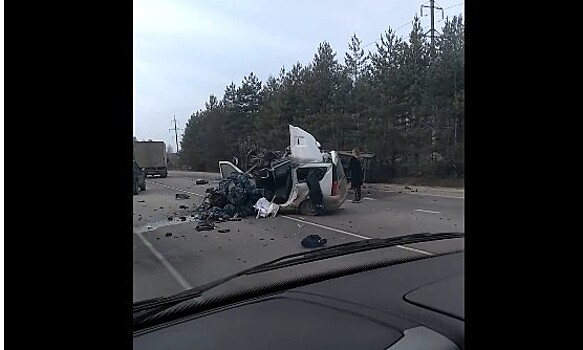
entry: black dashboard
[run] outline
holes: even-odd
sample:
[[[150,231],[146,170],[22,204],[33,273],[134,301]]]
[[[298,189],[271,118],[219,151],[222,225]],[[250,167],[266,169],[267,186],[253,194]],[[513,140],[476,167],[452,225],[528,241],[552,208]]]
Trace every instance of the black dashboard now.
[[[464,302],[463,279],[464,252],[457,252],[398,264],[345,276],[210,310],[163,325],[136,332],[134,336],[134,349],[288,349],[464,349]]]

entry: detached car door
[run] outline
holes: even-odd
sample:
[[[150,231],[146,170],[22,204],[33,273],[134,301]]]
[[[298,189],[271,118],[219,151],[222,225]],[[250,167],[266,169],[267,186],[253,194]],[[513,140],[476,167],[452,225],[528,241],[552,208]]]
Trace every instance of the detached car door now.
[[[231,173],[239,173],[243,174],[244,172],[232,163],[233,162],[227,161],[219,161],[219,168],[221,176],[222,179],[226,179]]]

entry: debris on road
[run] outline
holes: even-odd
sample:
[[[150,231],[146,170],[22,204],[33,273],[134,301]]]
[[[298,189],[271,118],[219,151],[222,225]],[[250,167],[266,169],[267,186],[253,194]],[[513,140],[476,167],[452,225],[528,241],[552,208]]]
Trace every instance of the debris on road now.
[[[145,200],[138,200],[137,202],[141,203],[145,202]]]
[[[405,186],[404,189],[412,190],[411,189],[411,187],[407,186]]]
[[[208,222],[200,222],[195,228],[196,231],[205,231],[214,230],[214,225]]]
[[[206,194],[201,205],[194,210],[195,219],[210,221],[210,222],[226,220],[236,217],[246,217],[255,214],[254,204],[263,197],[261,192],[257,189],[254,181],[243,174],[237,173],[232,173],[227,178],[222,180],[218,183],[218,187],[211,187],[206,190]]]
[[[185,199],[189,199],[190,197],[189,195],[180,193],[177,193],[175,196],[176,199],[178,200]]]
[[[209,181],[205,179],[197,179],[195,182],[196,185],[207,184],[209,183]]]
[[[171,232],[167,232],[165,235],[165,237],[169,237],[173,235],[172,234]]]
[[[253,205],[253,208],[257,209],[257,214],[256,218],[263,217],[267,217],[271,216],[274,217],[276,216],[280,206],[275,203],[269,202],[266,198],[262,197]]]
[[[188,209],[188,206],[184,205],[181,205],[180,204],[179,209]]]
[[[173,220],[173,217],[168,217],[168,220],[171,221]]]
[[[219,229],[218,232],[221,233],[226,233],[230,232],[230,229]]]
[[[323,238],[318,235],[309,235],[301,241],[301,245],[307,248],[315,248],[320,247],[326,244],[327,243],[327,239]]]
[[[185,216],[181,216],[180,219],[182,221],[186,221],[186,217]]]

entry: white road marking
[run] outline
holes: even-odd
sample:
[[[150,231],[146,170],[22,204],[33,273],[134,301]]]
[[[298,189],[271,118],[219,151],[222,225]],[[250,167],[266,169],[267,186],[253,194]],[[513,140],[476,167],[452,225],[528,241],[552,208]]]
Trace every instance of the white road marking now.
[[[191,289],[192,287],[178,272],[164,257],[163,255],[156,250],[150,242],[146,240],[142,234],[138,232],[134,232],[142,242],[162,264],[176,280],[185,290]]]
[[[370,239],[372,238],[356,234],[346,231],[332,227],[324,225],[311,222],[310,221],[302,220],[285,215],[278,215],[281,217],[311,225],[328,230],[352,236],[363,239]],[[398,245],[395,247],[415,252],[426,255],[432,256],[435,254],[430,252],[422,250],[401,245]]]
[[[420,209],[416,209],[413,211],[420,212],[434,214],[440,214],[440,212],[436,211],[432,211]]]
[[[371,239],[371,237],[368,237],[356,234],[346,231],[328,226],[323,225],[308,221],[295,218],[285,215],[278,215],[281,217],[311,225],[321,228],[329,230],[348,235],[363,239]]]
[[[402,190],[404,191],[400,191],[400,193],[414,195],[426,196],[443,197],[445,198],[464,199],[464,197],[434,194],[425,193],[421,192],[413,192]],[[370,189],[370,191],[382,192],[389,193],[399,193],[399,191],[390,191],[384,190]]]
[[[429,256],[433,256],[434,254],[430,252],[418,249],[405,246],[399,245],[397,247],[408,250],[422,254],[429,255]]]
[[[148,182],[158,186],[163,187],[177,191],[186,193],[202,197],[204,197],[204,195],[192,192],[166,185],[167,184],[162,184],[154,181],[148,180]]]

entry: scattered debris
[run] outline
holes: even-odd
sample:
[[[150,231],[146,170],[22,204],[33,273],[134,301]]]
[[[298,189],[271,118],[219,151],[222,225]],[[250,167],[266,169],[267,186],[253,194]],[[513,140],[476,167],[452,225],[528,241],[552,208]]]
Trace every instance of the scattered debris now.
[[[309,235],[301,241],[301,245],[307,248],[313,248],[320,247],[326,244],[328,239],[322,238],[318,235]]]
[[[180,219],[182,221],[186,221],[186,217],[185,216],[181,216]]]
[[[173,217],[168,217],[168,220],[171,221],[173,220]]]
[[[196,185],[207,184],[209,183],[209,181],[205,179],[197,179],[195,182]]]
[[[206,190],[206,194],[201,205],[195,209],[195,218],[197,219],[211,222],[223,220],[228,220],[235,217],[246,217],[255,214],[255,210],[253,206],[259,199],[263,197],[261,193],[257,188],[255,182],[246,175],[238,173],[232,173],[227,178],[222,180],[218,183],[218,187],[211,187]]]
[[[275,204],[277,203],[269,202],[266,198],[262,197],[253,205],[253,208],[257,209],[257,214],[256,218],[263,217],[267,217],[271,216],[274,217],[276,216],[279,209],[279,205]]]
[[[180,204],[179,209],[188,209],[188,206],[184,205],[181,205]]]
[[[196,231],[205,231],[214,230],[214,225],[210,223],[206,222],[200,222],[195,228]]]
[[[144,200],[138,200],[137,202],[138,202],[142,203],[146,201]]]
[[[218,232],[221,233],[226,233],[230,232],[230,229],[219,229]]]
[[[141,215],[140,217],[138,217],[137,221],[138,219],[138,221],[142,220],[142,219]]]
[[[189,195],[180,193],[177,193],[175,196],[176,199],[178,200],[185,199],[189,199],[190,197]]]
[[[411,189],[411,187],[407,186],[405,186],[404,189],[412,190]]]
[[[171,237],[172,235],[172,233],[171,232],[167,232],[165,235],[165,237]]]
[[[160,208],[159,206],[159,209],[163,209],[165,208],[161,206]]]

